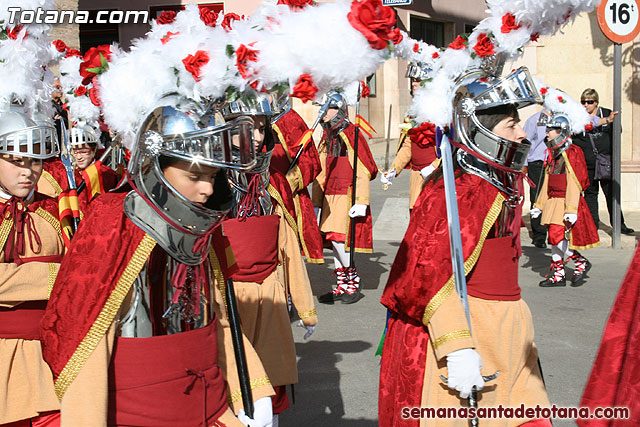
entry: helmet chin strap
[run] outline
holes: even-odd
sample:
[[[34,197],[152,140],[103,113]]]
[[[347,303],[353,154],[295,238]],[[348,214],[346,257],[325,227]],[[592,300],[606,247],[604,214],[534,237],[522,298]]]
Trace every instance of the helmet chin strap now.
[[[15,196],[10,193],[1,183],[0,186],[0,197],[1,197],[8,200]],[[29,200],[34,194],[36,190],[35,187],[34,187],[25,198],[19,198],[22,200]]]

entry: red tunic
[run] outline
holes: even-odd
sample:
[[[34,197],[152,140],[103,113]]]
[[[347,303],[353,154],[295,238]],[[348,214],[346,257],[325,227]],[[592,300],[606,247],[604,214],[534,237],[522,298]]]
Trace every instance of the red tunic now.
[[[299,187],[291,192],[291,201],[286,204],[286,209],[296,226],[298,237],[303,254],[307,257],[307,261],[313,263],[323,263],[323,252],[322,238],[319,230],[313,205],[308,191],[307,186],[312,183],[321,171],[320,159],[313,139],[310,135],[307,143],[295,169],[291,173],[299,173]],[[300,115],[295,110],[291,109],[271,125],[277,142],[274,148],[270,165],[271,174],[285,175],[290,165],[291,160],[295,157],[299,149],[302,138],[309,129]],[[286,193],[282,189],[278,189],[281,194]]]
[[[127,193],[109,193],[93,201],[91,211],[74,237],[72,248],[62,264],[41,324],[41,339],[44,358],[52,370],[60,399],[111,324],[124,296],[149,257],[155,243],[126,217],[123,210],[123,200]],[[203,329],[169,336],[117,340],[113,357],[115,378],[109,378],[116,383],[110,389],[110,418],[127,425],[135,419],[134,425],[149,426],[170,426],[182,410],[179,401],[193,409],[197,408],[196,417],[187,421],[194,427],[202,423],[203,416],[209,420],[214,419],[227,408],[226,385],[217,364],[216,334],[214,325]],[[134,378],[128,367],[141,362],[145,367],[156,366],[157,370],[136,371]],[[120,381],[135,387],[145,387],[145,392],[130,394]],[[183,348],[193,348],[193,352],[184,355]],[[123,370],[128,373],[121,379],[117,373]],[[139,424],[142,413],[147,424]],[[125,352],[119,354],[119,346],[125,346]],[[167,377],[173,369],[176,375],[171,378]],[[181,385],[190,386],[192,391],[186,390]],[[123,412],[113,404],[118,402]],[[206,415],[202,412],[206,404]],[[199,355],[206,355],[206,361]]]

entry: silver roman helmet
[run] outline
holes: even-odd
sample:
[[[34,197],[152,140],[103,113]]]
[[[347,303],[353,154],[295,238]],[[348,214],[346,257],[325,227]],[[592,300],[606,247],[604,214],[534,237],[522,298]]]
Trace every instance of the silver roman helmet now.
[[[197,242],[203,238],[208,238],[209,233],[225,216],[231,207],[232,199],[224,169],[247,171],[255,166],[256,160],[252,138],[254,121],[248,116],[240,116],[226,123],[216,108],[203,109],[192,106],[183,106],[179,109],[171,105],[163,105],[152,110],[138,128],[136,143],[128,169],[128,178],[135,190],[127,195],[124,205],[125,212],[131,220],[151,235],[171,256],[188,265],[200,264],[208,246]],[[220,168],[215,180],[214,193],[205,205],[192,202],[179,193],[167,180],[162,170],[162,163],[180,160],[207,167]]]
[[[6,111],[0,112],[0,153],[33,158],[38,159],[46,159],[59,155],[59,148],[55,127],[52,121],[43,115],[38,113],[34,114],[34,119],[29,118],[19,106],[12,106]]]
[[[348,105],[347,100],[343,94],[335,90],[331,90],[320,100],[319,104],[322,105],[319,114],[324,116],[327,110],[332,108],[337,109],[336,115],[326,122],[321,121],[322,127],[335,133],[338,133],[345,129],[349,124],[348,111]]]
[[[498,136],[484,125],[478,116],[490,113],[492,108],[513,106],[516,110],[532,104],[541,104],[542,100],[527,69],[522,67],[501,78],[496,78],[481,70],[472,71],[459,79],[453,106],[454,120],[454,139],[475,153],[475,157],[464,150],[458,150],[457,159],[461,166],[468,171],[482,176],[507,193],[512,193],[511,178],[503,175],[510,172],[516,173],[521,172],[531,146],[527,140],[517,142]]]
[[[270,175],[269,168],[275,143],[270,125],[273,117],[281,114],[285,103],[274,95],[268,94],[258,94],[253,97],[246,96],[239,100],[228,104],[222,111],[225,119],[236,117],[240,114],[245,114],[252,117],[265,116],[265,129],[263,143],[257,144],[254,140],[254,145],[256,152],[256,165],[247,171],[231,169],[227,173],[232,186],[235,200],[236,215],[248,216],[261,214],[255,211],[258,207],[250,208],[242,203],[250,189],[251,183],[258,175],[260,180],[258,192],[259,203],[261,207],[262,214],[268,215],[272,213],[273,206],[269,195],[266,190],[269,184]],[[247,212],[237,212],[242,209]]]
[[[431,73],[432,69],[425,64],[420,62],[410,62],[407,66],[405,77],[418,80],[425,80],[430,78]]]
[[[99,136],[95,129],[85,123],[78,123],[78,125],[72,127],[69,133],[69,139],[71,146],[79,146],[93,144],[100,145],[100,141]]]
[[[553,139],[545,138],[545,143],[550,150],[553,157],[556,157],[568,148],[572,144],[571,135],[571,127],[569,119],[566,115],[558,113],[554,113],[551,115],[544,114],[541,114],[537,124],[546,127],[547,131],[554,129],[560,133]]]

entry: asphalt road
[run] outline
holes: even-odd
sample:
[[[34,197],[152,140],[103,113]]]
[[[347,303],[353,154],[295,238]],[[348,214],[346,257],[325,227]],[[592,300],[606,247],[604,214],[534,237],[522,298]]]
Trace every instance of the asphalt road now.
[[[379,181],[372,182],[371,199],[374,227],[374,254],[356,254],[356,264],[362,280],[364,298],[352,305],[337,304],[333,305],[317,304],[319,326],[309,341],[303,341],[303,329],[293,327],[298,357],[299,383],[295,388],[295,404],[280,417],[280,426],[336,426],[373,427],[378,425],[377,411],[379,358],[374,355],[384,327],[386,311],[379,301],[398,247],[408,223],[408,173],[398,176],[389,191],[382,191]],[[577,406],[599,344],[603,327],[633,252],[636,237],[624,236],[623,249],[610,249],[610,237],[601,231],[603,246],[583,252],[594,265],[584,286],[546,289],[537,286],[549,269],[550,251],[533,247],[527,231],[523,229],[519,279],[524,298],[531,308],[536,330],[536,341],[551,402],[559,406]],[[328,292],[334,283],[332,253],[325,249],[325,265],[307,265],[315,297]],[[640,230],[640,212],[624,212],[629,226]],[[372,144],[372,152],[381,165],[384,159],[384,144]],[[571,420],[554,420],[554,426],[576,425]],[[609,217],[603,211],[601,218]]]

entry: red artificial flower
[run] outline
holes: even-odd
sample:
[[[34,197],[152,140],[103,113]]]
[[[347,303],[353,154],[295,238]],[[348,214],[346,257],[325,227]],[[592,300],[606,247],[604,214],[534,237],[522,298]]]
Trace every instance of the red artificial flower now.
[[[536,33],[531,34],[530,39],[530,41],[535,42],[537,42],[539,38],[540,34],[536,32]]]
[[[241,76],[246,79],[251,75],[247,69],[247,63],[250,61],[254,62],[257,61],[257,55],[258,51],[250,49],[246,46],[241,44],[236,51],[236,65]]]
[[[417,53],[418,51],[419,53],[419,45],[418,43],[414,43],[413,50],[413,52]]]
[[[585,131],[592,131],[594,127],[592,123],[587,123],[589,124],[585,125]]]
[[[288,5],[292,10],[296,11],[304,9],[307,6],[311,6],[315,3],[314,2],[313,0],[279,0],[277,4],[280,5]]]
[[[179,34],[181,33],[179,32],[174,32],[176,33],[171,32],[167,32],[161,39],[161,43],[164,44],[166,44],[170,39]]]
[[[65,101],[62,106],[63,110],[68,111],[68,105]]]
[[[80,65],[79,73],[83,77],[82,84],[86,85],[98,74],[100,74],[108,69],[108,61],[111,55],[110,45],[102,45],[97,47],[93,47],[88,50],[83,57],[84,61]]]
[[[176,11],[168,10],[164,10],[166,11],[162,11],[160,15],[156,18],[156,22],[163,25],[165,24],[169,24],[175,21],[175,20],[177,13]]]
[[[548,90],[546,87],[544,87],[540,89],[540,94],[543,95],[543,96],[547,94]]]
[[[456,39],[451,43],[450,42],[449,48],[456,50],[464,49],[466,46],[467,40],[463,37],[459,35],[458,35]]]
[[[432,58],[435,59],[439,57],[439,55],[440,57],[439,52],[435,52],[432,54]]]
[[[68,48],[65,54],[66,59],[72,56],[81,57],[82,57],[82,55],[80,51],[76,49],[72,49]]]
[[[348,15],[348,19],[353,28],[361,32],[368,41],[371,47],[378,50],[385,49],[389,40],[396,44],[403,40],[399,29],[395,28],[396,22],[396,15],[394,11],[391,7],[383,6],[381,0],[355,0],[351,5],[351,9]]]
[[[564,103],[565,101],[563,97],[562,96],[558,96],[557,98],[560,103]]]
[[[95,106],[99,107],[101,106],[101,102],[99,98],[99,95],[98,90],[95,83],[93,87],[89,89],[88,93],[91,101]]]
[[[74,94],[77,96],[82,96],[87,94],[87,88],[84,86],[80,86],[75,89]]]
[[[9,29],[8,26],[6,30],[8,38],[15,40],[18,36],[23,27],[22,25],[16,25],[13,29]],[[26,31],[25,33],[25,38],[26,36]]]
[[[216,22],[218,18],[218,14],[214,11],[211,9],[199,6],[200,18],[207,26],[214,27],[216,26]]]
[[[483,57],[495,54],[494,46],[491,40],[486,33],[482,33],[478,36],[474,50],[478,56]]]
[[[361,93],[361,98],[368,98],[370,95],[370,89],[366,83],[367,82],[361,81],[362,88]]]
[[[515,17],[515,16],[510,13],[506,13],[502,18],[502,23],[501,32],[504,33],[508,33],[512,31],[512,30],[516,30],[520,28],[522,24],[516,24]]]
[[[189,55],[182,60],[186,70],[190,72],[195,80],[198,81],[200,80],[200,71],[201,67],[208,63],[209,59],[208,53],[202,50],[198,50],[194,55]]]
[[[309,74],[301,74],[297,82],[292,91],[291,97],[296,97],[300,99],[305,103],[310,100],[314,99],[318,89],[315,85],[312,78]]]
[[[231,23],[234,21],[239,20],[242,18],[240,16],[235,13],[227,13],[226,15],[225,13],[223,20],[221,24],[222,26],[227,32],[231,30]]]
[[[67,46],[66,45],[62,40],[56,40],[52,42],[58,52],[64,52],[67,50]]]
[[[419,148],[426,148],[427,146],[435,144],[435,124],[427,122],[423,122],[420,126],[410,129],[408,132],[411,142],[416,144]]]

